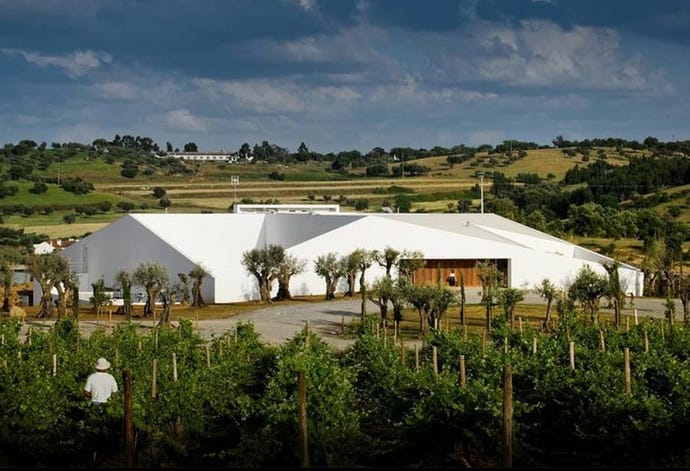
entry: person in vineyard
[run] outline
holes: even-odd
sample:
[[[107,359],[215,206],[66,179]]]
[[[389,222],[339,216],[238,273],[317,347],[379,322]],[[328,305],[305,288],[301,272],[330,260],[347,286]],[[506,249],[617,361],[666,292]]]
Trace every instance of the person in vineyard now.
[[[119,392],[116,380],[111,374],[106,371],[110,368],[110,363],[105,358],[101,357],[97,361],[95,365],[96,372],[92,373],[87,379],[84,389],[84,395],[91,400],[91,405],[96,406],[107,402],[113,393]]]

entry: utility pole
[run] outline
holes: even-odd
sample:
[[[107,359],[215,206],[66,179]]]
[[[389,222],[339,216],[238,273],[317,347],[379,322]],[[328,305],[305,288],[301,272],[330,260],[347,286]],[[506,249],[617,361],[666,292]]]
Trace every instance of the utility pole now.
[[[237,197],[237,187],[239,183],[239,175],[234,175],[231,177],[231,181],[234,187],[234,198],[233,211],[236,211]]]
[[[480,211],[483,215],[484,211],[484,194],[483,185],[484,173],[480,171],[479,175],[480,179]]]

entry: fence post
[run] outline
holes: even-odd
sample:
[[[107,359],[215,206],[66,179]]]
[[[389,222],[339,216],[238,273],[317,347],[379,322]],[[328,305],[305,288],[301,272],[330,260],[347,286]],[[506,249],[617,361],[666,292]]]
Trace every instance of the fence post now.
[[[459,364],[460,384],[463,388],[466,384],[466,376],[465,361],[465,357],[464,355],[460,355],[459,360]]]
[[[571,369],[575,370],[575,352],[574,345],[575,345],[574,341],[570,341],[569,344],[569,351],[570,365]]]
[[[300,467],[309,467],[308,435],[307,422],[307,388],[305,375],[304,371],[300,371],[298,377],[298,405],[299,427]]]
[[[154,358],[152,362],[152,369],[151,390],[151,394],[152,398],[156,398],[157,376],[157,359]]]
[[[637,309],[635,309],[633,310],[634,314],[634,323],[637,327],[638,323],[638,314]]]
[[[505,364],[503,371],[503,447],[502,466],[506,468],[512,468],[512,446],[513,432],[512,427],[513,417],[512,386],[512,370],[510,364]]]
[[[173,381],[176,382],[177,382],[178,378],[177,363],[176,353],[173,352],[172,354],[173,370]]]
[[[625,384],[625,389],[627,394],[630,395],[632,394],[631,387],[631,377],[630,358],[630,354],[629,347],[624,347],[624,362]]]
[[[133,409],[132,398],[132,381],[130,372],[126,369],[123,372],[124,405],[124,419],[125,451],[126,463],[129,468],[134,466],[135,451],[134,446],[135,439],[134,434]]]
[[[52,357],[52,376],[56,376],[57,372],[57,354],[53,354]]]

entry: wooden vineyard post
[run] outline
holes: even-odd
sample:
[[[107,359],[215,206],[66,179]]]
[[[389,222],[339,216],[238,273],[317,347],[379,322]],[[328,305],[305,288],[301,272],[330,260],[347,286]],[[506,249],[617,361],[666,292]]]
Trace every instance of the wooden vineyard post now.
[[[637,309],[635,309],[633,310],[634,314],[634,323],[637,327],[638,323],[638,314]]]
[[[645,354],[648,354],[649,352],[649,342],[648,333],[646,329],[644,331],[644,338]]]
[[[660,330],[662,341],[663,342],[665,342],[664,327],[664,322],[662,319],[660,322]]]
[[[308,435],[307,420],[307,388],[305,375],[304,371],[300,371],[298,377],[298,403],[299,439],[300,467],[309,467]]]
[[[156,351],[158,348],[158,330],[155,330],[154,333],[154,344]]]
[[[533,337],[532,346],[532,351],[533,355],[536,355],[537,353],[537,338],[535,337]]]
[[[466,383],[466,376],[465,361],[465,357],[464,355],[460,355],[459,360],[459,373],[460,385],[461,387],[465,387]]]
[[[506,468],[512,468],[512,448],[513,432],[512,428],[513,416],[512,387],[512,370],[510,365],[506,364],[503,370],[503,447],[502,466]]]
[[[52,376],[56,376],[57,372],[57,354],[53,354],[52,357]]]
[[[394,345],[397,341],[397,323],[394,322],[394,330],[393,343]]]
[[[486,344],[487,338],[486,340],[487,335],[486,330],[483,330],[482,333],[482,355],[484,356],[486,352]]]
[[[344,334],[345,327],[344,320],[344,316],[341,316],[341,335]]]
[[[419,351],[418,346],[416,343],[414,348],[415,354],[415,371],[419,371],[420,364]]]
[[[625,385],[625,390],[628,395],[632,395],[631,386],[631,377],[630,358],[630,354],[629,347],[624,347],[624,363]]]
[[[467,341],[467,326],[465,325],[463,325],[463,340],[466,341]]]
[[[154,358],[152,362],[152,369],[151,390],[151,394],[152,398],[156,399],[157,377],[157,359]]]
[[[437,347],[433,345],[432,350],[432,356],[433,370],[435,375],[438,376],[438,360]]]
[[[5,342],[5,336],[3,332],[1,335],[1,341],[0,345],[4,346]]]
[[[305,343],[304,345],[305,349],[309,349],[310,345],[310,335],[309,326],[309,322],[307,319],[306,323],[305,334]]]
[[[628,315],[626,315],[626,332],[629,332],[629,324],[630,316]]]
[[[387,343],[387,326],[385,323],[383,326],[383,342],[385,346]]]
[[[574,341],[570,341],[569,344],[569,353],[570,365],[571,369],[575,370],[575,356]]]
[[[375,333],[377,340],[379,337],[379,325],[377,322],[376,326]]]
[[[207,343],[205,347],[206,351],[206,359],[207,367],[209,368],[211,367],[210,350],[210,345],[208,344]]]
[[[518,316],[518,322],[519,332],[522,336],[523,331],[522,316]]]
[[[173,374],[173,381],[176,382],[177,382],[178,378],[177,361],[176,353],[173,352],[172,354]]]
[[[406,351],[404,345],[403,339],[401,337],[400,341],[401,361],[403,366],[407,365],[406,364]]]
[[[604,334],[602,330],[599,331],[600,335],[600,350],[603,352],[607,351],[606,350],[606,346]]]
[[[133,416],[132,391],[132,381],[130,372],[126,369],[123,372],[124,405],[124,433],[125,449],[126,465],[130,468],[134,466],[135,451],[134,446],[135,438]]]

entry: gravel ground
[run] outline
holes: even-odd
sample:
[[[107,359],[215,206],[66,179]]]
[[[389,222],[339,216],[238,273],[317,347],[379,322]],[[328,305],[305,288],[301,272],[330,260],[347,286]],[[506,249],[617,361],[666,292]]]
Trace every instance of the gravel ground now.
[[[353,339],[345,339],[340,336],[341,322],[348,324],[359,318],[361,300],[356,299],[349,299],[317,303],[306,303],[302,305],[283,305],[277,304],[265,307],[230,318],[198,321],[199,335],[209,340],[222,335],[229,330],[233,330],[239,322],[252,322],[256,330],[267,343],[279,344],[291,338],[306,325],[306,321],[325,340],[338,349],[345,348],[353,343]],[[647,316],[655,318],[663,318],[665,300],[657,298],[636,298],[634,303],[640,317]],[[22,328],[22,335],[25,335],[29,327],[36,329],[48,329],[54,321],[27,321]],[[82,321],[79,326],[83,334],[88,335],[96,329],[103,328],[107,323],[98,324],[94,321]],[[530,304],[543,304],[543,300],[534,294],[528,294],[524,302]],[[480,296],[473,292],[468,292],[466,297],[469,304],[478,302]],[[368,312],[375,313],[379,309],[370,301],[367,305]],[[682,306],[676,299],[676,314],[679,319],[682,314]],[[142,322],[142,331],[151,330],[151,322]],[[623,314],[633,314],[627,302]]]

